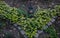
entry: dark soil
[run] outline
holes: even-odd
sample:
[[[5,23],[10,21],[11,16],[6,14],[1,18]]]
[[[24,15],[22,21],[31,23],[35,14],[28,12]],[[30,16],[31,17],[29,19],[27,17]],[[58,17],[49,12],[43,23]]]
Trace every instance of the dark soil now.
[[[57,32],[58,37],[60,38],[60,16],[58,16],[58,17],[55,24],[55,28]]]
[[[26,0],[25,2],[22,0],[8,0],[10,1],[6,0],[4,1],[11,6],[18,7],[18,8],[22,6],[24,7],[25,4],[25,8],[26,7],[30,6],[30,4],[33,6],[37,6],[38,5],[42,8],[50,8],[54,6],[55,5],[60,4],[60,0],[33,0],[29,1],[31,0]]]
[[[36,10],[38,6],[42,8],[46,9],[50,8],[53,9],[55,5],[59,5],[60,4],[60,0],[25,0],[27,1],[19,0],[8,0],[10,1],[6,0],[5,1],[6,3],[12,7],[20,8],[27,11],[28,12],[30,12],[32,10],[32,14],[35,10],[36,12]],[[31,9],[29,8],[33,8]]]
[[[7,21],[9,20],[1,20],[0,18],[0,26],[2,25],[2,26],[0,29],[0,38],[24,38],[24,37],[18,30],[18,29],[13,26],[14,25],[9,22]],[[3,23],[4,21],[5,25],[3,25],[1,23]]]

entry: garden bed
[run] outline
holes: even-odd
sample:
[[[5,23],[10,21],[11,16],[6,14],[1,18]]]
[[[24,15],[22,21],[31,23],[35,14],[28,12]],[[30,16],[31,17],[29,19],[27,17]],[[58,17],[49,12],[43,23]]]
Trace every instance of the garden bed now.
[[[44,9],[39,7],[37,8],[37,11],[32,14],[33,17],[30,17],[31,16],[31,14],[29,14],[27,12],[25,13],[26,12],[20,9],[18,9],[14,7],[11,7],[4,2],[2,3],[2,2],[0,3],[0,17],[4,19],[9,19],[12,22],[13,25],[8,24],[8,26],[5,27],[4,25],[4,28],[1,29],[3,30],[3,34],[5,32],[6,33],[7,32],[11,33],[10,31],[12,31],[12,34],[15,34],[15,31],[16,31],[16,34],[17,34],[18,38],[19,38],[19,35],[18,34],[21,33],[22,36],[24,36],[24,37],[22,37],[23,38],[25,37],[26,38],[28,37],[28,38],[35,38],[35,36],[38,30],[38,33],[36,38],[38,38],[40,34],[40,33],[43,34],[44,37],[46,37],[44,36],[45,33],[47,35],[47,34],[50,35],[50,38],[57,38],[56,32],[53,25],[52,25],[54,21],[55,22],[55,19],[56,19],[54,16],[56,16],[57,13],[57,9],[59,13],[59,8],[54,8],[54,9]],[[5,28],[7,27],[8,29]],[[41,32],[40,30],[42,30]],[[41,38],[43,38],[42,36]],[[9,9],[7,10],[7,9]],[[48,27],[50,27],[48,28]],[[44,31],[46,31],[44,32]],[[48,33],[48,32],[50,32]],[[47,38],[49,38],[47,37]],[[53,17],[54,17],[54,18]],[[53,18],[53,19],[52,18]],[[9,23],[9,22],[8,22]],[[12,27],[12,28],[11,28]],[[43,33],[42,32],[43,32]],[[14,35],[15,36],[15,35]]]

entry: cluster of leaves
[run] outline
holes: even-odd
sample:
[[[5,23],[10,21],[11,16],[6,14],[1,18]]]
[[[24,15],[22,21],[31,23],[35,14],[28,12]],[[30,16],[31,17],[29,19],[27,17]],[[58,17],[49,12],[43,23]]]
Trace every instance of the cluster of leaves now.
[[[59,17],[60,15],[60,5],[57,5],[54,7]]]
[[[54,28],[54,25],[51,26],[45,30],[50,36],[50,38],[58,38],[56,31]]]
[[[56,16],[56,10],[55,9],[50,10],[50,9],[40,9],[39,7],[38,9],[37,12],[34,13],[34,15],[33,15],[34,17],[33,18],[28,18],[27,16],[29,15],[26,16],[25,18],[25,11],[19,9],[19,10],[17,8],[11,7],[6,4],[5,2],[2,2],[0,1],[0,16],[3,16],[4,18],[3,19],[10,19],[12,21],[12,23],[17,23],[18,25],[20,25],[21,28],[26,32],[26,34],[29,38],[33,38],[33,36],[35,36],[36,33],[39,28],[39,30],[42,30],[42,27],[45,26],[54,16]],[[2,18],[0,17],[0,18]]]

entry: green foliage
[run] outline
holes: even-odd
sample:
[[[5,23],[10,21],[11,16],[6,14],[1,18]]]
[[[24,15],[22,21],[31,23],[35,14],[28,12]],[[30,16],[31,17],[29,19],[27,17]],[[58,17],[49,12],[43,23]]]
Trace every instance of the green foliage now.
[[[50,27],[45,30],[45,31],[49,33],[50,37],[51,38],[58,38],[56,31],[53,26],[50,26]]]
[[[42,30],[42,27],[45,26],[54,16],[56,16],[56,10],[55,9],[50,10],[50,9],[40,9],[39,7],[36,13],[34,13],[34,15],[33,15],[34,17],[33,18],[28,18],[28,14],[27,13],[25,18],[25,14],[27,12],[24,11],[16,8],[8,6],[6,3],[3,2],[0,2],[0,16],[3,16],[2,18],[4,19],[10,19],[12,21],[12,23],[17,23],[18,25],[20,25],[21,28],[26,32],[26,34],[29,38],[33,38],[33,36],[35,36],[36,33],[39,28],[39,30]],[[1,17],[0,17],[1,18]]]
[[[59,17],[60,15],[60,5],[57,5],[54,7]]]
[[[24,10],[20,8],[19,8],[16,10],[20,13],[18,14],[24,15],[24,17],[28,17],[28,15],[27,11]]]

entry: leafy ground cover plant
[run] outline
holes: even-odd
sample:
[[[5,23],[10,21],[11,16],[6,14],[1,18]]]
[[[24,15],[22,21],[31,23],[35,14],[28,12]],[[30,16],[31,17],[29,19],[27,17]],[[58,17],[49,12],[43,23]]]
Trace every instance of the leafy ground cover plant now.
[[[59,17],[60,15],[60,5],[57,5],[54,7]]]
[[[50,20],[51,22],[51,19],[55,16],[56,16],[57,11],[55,9],[49,10],[51,9],[44,9],[38,8],[38,10],[34,13],[33,17],[34,16],[33,18],[28,18],[27,16],[29,15],[26,15],[26,17],[24,16],[25,12],[25,11],[22,10],[22,12],[19,8],[19,11],[17,8],[13,7],[11,7],[4,2],[0,1],[0,16],[2,16],[4,17],[0,17],[1,18],[5,19],[9,19],[13,22],[11,23],[15,23],[19,25],[20,25],[20,26],[22,29],[23,30],[27,33],[26,34],[29,38],[33,38],[36,34],[37,30],[42,30],[42,26],[43,28]]]
[[[58,38],[56,31],[54,28],[54,25],[51,26],[45,30],[50,36],[50,38]]]

